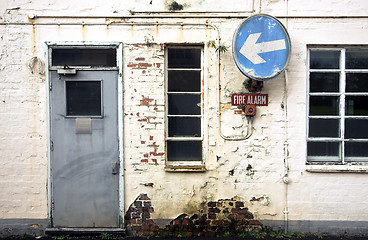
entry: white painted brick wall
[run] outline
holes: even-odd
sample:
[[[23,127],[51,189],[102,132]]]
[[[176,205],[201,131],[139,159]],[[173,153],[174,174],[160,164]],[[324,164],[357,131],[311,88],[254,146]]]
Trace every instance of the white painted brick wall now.
[[[368,194],[366,174],[344,173],[306,173],[306,52],[308,44],[366,44],[368,40],[368,18],[279,18],[287,26],[292,42],[292,56],[288,69],[287,107],[288,111],[288,138],[285,140],[285,128],[283,104],[285,74],[264,84],[263,93],[269,94],[269,106],[257,108],[253,136],[247,141],[226,141],[220,137],[218,121],[218,64],[215,50],[205,45],[210,40],[219,40],[216,31],[211,28],[206,29],[206,18],[190,19],[117,19],[121,24],[104,25],[106,19],[57,19],[35,18],[35,29],[29,24],[28,15],[93,15],[106,16],[127,14],[134,6],[130,2],[126,7],[120,0],[106,4],[99,0],[85,2],[65,1],[53,1],[48,4],[17,0],[0,3],[0,114],[0,218],[47,218],[47,153],[46,84],[44,76],[27,68],[28,61],[35,55],[44,61],[44,41],[123,41],[123,67],[124,135],[126,208],[141,193],[147,193],[151,199],[155,211],[152,218],[174,218],[184,212],[191,214],[204,201],[230,198],[236,195],[248,203],[250,211],[259,219],[284,220],[284,140],[289,142],[289,168],[288,203],[290,220],[367,221],[368,211],[365,198]],[[204,74],[206,81],[205,125],[206,161],[207,172],[203,173],[170,173],[164,171],[165,163],[165,108],[164,43],[203,43],[205,47]],[[235,66],[231,52],[233,33],[244,18],[211,18],[207,21],[219,29],[221,42],[230,50],[221,56],[221,79],[222,127],[221,131],[226,135],[240,135],[246,132],[246,123],[242,116],[234,113],[235,107],[226,108],[232,93],[245,92],[242,82],[246,79]],[[341,1],[308,1],[254,0],[255,13],[259,11],[275,15],[314,16],[367,15],[368,1],[351,1],[347,4]],[[249,201],[253,197],[268,196],[269,205]],[[147,6],[141,1],[135,1],[137,8],[164,8],[163,1],[157,6]],[[154,24],[145,26],[123,24],[132,22],[152,22]],[[145,38],[153,36],[155,45],[145,46]],[[156,21],[173,24],[180,21],[185,25],[156,25]],[[78,25],[83,21],[97,23],[102,25]],[[184,23],[201,23],[199,27],[188,26]],[[56,26],[55,21],[78,24],[74,25],[61,24]],[[146,187],[144,183],[154,183],[153,187]],[[241,9],[248,11],[249,4]],[[248,165],[252,165],[252,171],[247,170]]]

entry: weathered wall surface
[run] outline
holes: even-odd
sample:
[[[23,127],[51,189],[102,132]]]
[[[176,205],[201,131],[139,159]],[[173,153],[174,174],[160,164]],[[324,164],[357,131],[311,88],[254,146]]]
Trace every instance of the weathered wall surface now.
[[[1,115],[0,128],[0,223],[18,220],[36,228],[48,218],[47,193],[47,113],[44,41],[81,41],[99,42],[116,41],[123,42],[123,84],[124,122],[125,208],[126,212],[141,194],[147,194],[154,211],[150,213],[150,218],[157,226],[164,227],[183,213],[192,216],[199,213],[207,203],[237,197],[257,220],[268,224],[284,227],[284,218],[288,217],[288,226],[290,231],[344,231],[359,232],[366,231],[368,207],[364,198],[368,195],[367,176],[361,173],[313,173],[306,171],[306,69],[308,44],[367,44],[368,21],[366,17],[368,6],[366,1],[287,1],[263,0],[233,1],[237,9],[222,8],[226,11],[241,11],[241,13],[198,13],[218,3],[211,1],[204,1],[200,4],[195,1],[178,1],[183,7],[183,11],[198,11],[184,14],[193,17],[180,18],[180,12],[162,14],[176,16],[151,18],[138,11],[164,11],[169,9],[170,1],[116,1],[106,4],[102,1],[64,1],[34,2],[17,0],[0,2],[0,111]],[[205,163],[206,171],[202,173],[176,172],[165,172],[165,65],[164,46],[169,43],[201,43],[204,47],[204,66],[205,106],[204,123]],[[247,133],[247,123],[236,107],[231,107],[231,93],[247,92],[242,84],[245,79],[234,64],[231,50],[233,34],[238,25],[248,16],[260,12],[278,16],[288,30],[292,44],[292,55],[287,71],[272,81],[265,82],[262,92],[269,94],[269,106],[258,107],[253,126],[253,134],[247,141],[226,141],[221,135],[238,136]],[[230,50],[221,55],[220,66],[215,50],[205,44],[209,41],[219,41]],[[286,169],[285,158],[288,163],[288,184],[284,184]],[[330,18],[325,16],[355,16],[355,18]],[[73,14],[81,17],[64,18]],[[219,81],[222,89],[219,94]],[[218,121],[221,114],[221,127]]]

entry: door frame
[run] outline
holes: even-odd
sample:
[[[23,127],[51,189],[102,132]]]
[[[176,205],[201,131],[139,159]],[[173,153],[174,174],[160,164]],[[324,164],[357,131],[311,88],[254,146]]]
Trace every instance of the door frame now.
[[[51,122],[52,118],[51,113],[51,84],[50,71],[57,69],[52,69],[51,60],[51,49],[61,47],[69,47],[78,49],[83,48],[112,48],[116,49],[116,56],[118,75],[117,84],[118,88],[117,91],[118,97],[118,142],[119,168],[120,170],[118,174],[119,182],[118,193],[119,203],[118,201],[119,216],[118,223],[120,228],[124,228],[125,224],[124,216],[125,212],[124,206],[125,202],[124,187],[124,162],[123,133],[123,44],[119,42],[67,42],[45,42],[44,49],[45,47],[46,91],[46,106],[47,150],[47,207],[49,223],[49,227],[53,227],[53,192],[52,159]],[[109,68],[105,68],[103,69],[109,70]],[[84,68],[78,68],[81,70]]]

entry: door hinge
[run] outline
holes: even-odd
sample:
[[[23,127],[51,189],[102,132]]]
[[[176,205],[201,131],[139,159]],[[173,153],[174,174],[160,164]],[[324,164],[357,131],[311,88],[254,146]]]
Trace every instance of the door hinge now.
[[[50,150],[53,151],[54,150],[54,146],[53,141],[50,141]]]

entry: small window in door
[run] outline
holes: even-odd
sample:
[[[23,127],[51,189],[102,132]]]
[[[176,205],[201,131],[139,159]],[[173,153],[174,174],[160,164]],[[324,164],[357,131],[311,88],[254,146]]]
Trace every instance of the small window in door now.
[[[102,85],[101,87],[102,81],[66,81],[66,116],[102,116],[102,106],[101,102],[102,98],[101,95]]]

